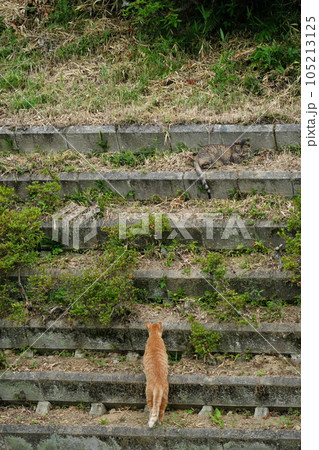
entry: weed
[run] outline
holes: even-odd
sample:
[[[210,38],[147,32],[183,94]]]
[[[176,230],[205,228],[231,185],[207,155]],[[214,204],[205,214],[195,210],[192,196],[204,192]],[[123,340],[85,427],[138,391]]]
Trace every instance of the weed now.
[[[252,68],[258,68],[261,74],[274,71],[280,73],[278,74],[283,74],[285,70],[293,63],[297,67],[300,65],[296,64],[300,59],[300,50],[294,46],[294,44],[287,42],[281,44],[274,42],[270,45],[262,45],[257,48],[250,57],[251,63]],[[298,68],[297,71],[295,70],[291,73],[292,79],[295,79],[298,74]]]
[[[3,351],[4,350],[0,350],[0,369],[5,369],[7,366],[6,357]]]
[[[208,275],[212,275],[215,281],[220,281],[224,280],[224,277],[226,273],[226,265],[223,260],[223,258],[219,253],[215,252],[209,252],[206,256],[206,258],[199,258],[198,260],[204,273]]]
[[[100,419],[100,424],[105,425],[108,423],[108,419],[106,418],[104,419]]]
[[[180,361],[182,357],[182,355],[180,353],[176,352],[172,352],[168,353],[168,360],[172,363],[176,363]]]
[[[214,425],[219,425],[222,430],[224,427],[224,423],[222,419],[222,415],[221,411],[217,408],[215,408],[214,413],[215,414],[209,414],[209,416],[211,419]]]
[[[96,261],[95,265],[85,270],[80,274],[61,274],[57,280],[48,272],[45,266],[35,275],[30,277],[26,289],[27,296],[32,304],[32,314],[40,314],[44,317],[48,316],[52,318],[68,308],[68,317],[77,318],[83,322],[96,321],[106,324],[111,320],[115,320],[130,313],[130,306],[137,298],[140,293],[133,285],[133,270],[137,261],[137,252],[131,244],[135,235],[128,235],[128,240],[124,243],[118,236],[118,228],[109,229],[109,238],[104,247],[104,252]]]
[[[39,206],[43,212],[49,213],[53,212],[60,206],[61,202],[59,194],[61,187],[60,183],[56,181],[49,182],[42,184],[36,181],[35,181],[25,189],[28,191],[31,202]]]
[[[107,139],[104,138],[101,131],[99,133],[99,140],[98,144],[102,150],[104,152],[105,152],[109,149],[109,145],[108,144]]]
[[[39,220],[41,213],[40,209],[36,207],[23,207],[18,209],[14,209],[15,196],[13,189],[0,186],[0,274],[3,275],[19,267],[26,265],[32,265],[37,257],[38,253],[36,248],[43,238],[43,233],[41,230],[41,223]]]
[[[145,161],[147,157],[148,158],[155,155],[157,149],[153,148],[145,148],[137,152],[133,152],[129,150],[122,152],[118,152],[103,156],[105,160],[110,162],[114,167],[124,167],[122,166],[130,167],[134,167],[142,165]]]
[[[293,213],[287,222],[287,233],[284,229],[279,233],[286,241],[285,254],[281,257],[284,265],[284,269],[291,271],[294,280],[298,285],[300,284],[301,256],[301,196],[300,194],[293,199],[295,207]]]
[[[189,340],[193,348],[196,355],[200,358],[205,358],[209,355],[216,350],[220,340],[220,334],[218,333],[206,330],[204,326],[195,321],[193,317],[189,315],[189,320],[191,327],[191,334]]]
[[[185,298],[186,296],[184,289],[181,287],[179,287],[176,292],[173,292],[169,290],[167,290],[168,295],[170,300],[171,300],[175,303],[177,303],[181,300]]]
[[[79,15],[78,11],[74,7],[76,2],[73,0],[57,0],[55,6],[50,15],[49,19],[49,23],[56,25],[61,25],[67,27],[69,23],[73,20]]]
[[[292,425],[292,421],[285,416],[286,415],[281,415],[280,418],[283,423],[284,428],[290,428]]]
[[[282,152],[287,153],[291,153],[296,155],[300,157],[301,155],[301,145],[286,145],[288,146],[284,146],[280,147],[279,151]]]

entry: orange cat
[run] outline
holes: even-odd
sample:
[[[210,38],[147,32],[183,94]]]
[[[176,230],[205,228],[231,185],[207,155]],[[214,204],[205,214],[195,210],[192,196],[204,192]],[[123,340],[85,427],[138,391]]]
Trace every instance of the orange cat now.
[[[169,388],[168,383],[168,358],[164,342],[162,338],[162,322],[152,324],[146,323],[149,333],[149,337],[147,341],[143,360],[144,364],[144,369],[146,377],[146,395],[147,403],[150,413],[148,425],[150,429],[154,426],[157,420],[161,425],[163,422],[163,416],[168,400],[168,392]]]

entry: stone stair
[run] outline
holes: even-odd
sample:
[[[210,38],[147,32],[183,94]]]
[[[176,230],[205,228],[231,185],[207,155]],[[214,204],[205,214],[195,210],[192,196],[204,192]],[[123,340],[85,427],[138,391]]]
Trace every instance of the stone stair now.
[[[164,320],[164,339],[170,359],[170,389],[168,409],[162,425],[149,430],[147,426],[147,413],[143,411],[145,404],[145,380],[141,359],[147,337],[145,325],[139,321],[111,323],[107,325],[78,323],[73,320],[43,321],[38,318],[19,324],[4,320],[0,321],[0,349],[3,353],[4,368],[0,374],[0,448],[11,449],[164,449],[300,449],[300,427],[295,421],[300,409],[300,327],[298,323],[284,322],[239,324],[214,322],[207,313],[202,321],[206,330],[220,334],[215,348],[204,361],[196,359],[190,340],[191,324],[183,317],[178,321]],[[104,181],[125,197],[133,191],[135,200],[146,201],[154,196],[174,198],[186,190],[190,198],[206,198],[194,173],[142,173],[117,172],[100,174],[84,173],[64,173],[59,175],[63,195],[95,186],[97,181]],[[178,226],[171,220],[172,229],[180,233],[178,239],[182,242],[198,241],[201,247],[211,249],[235,249],[239,246],[252,247],[257,240],[273,249],[285,244],[278,233],[287,224],[267,220],[252,222],[248,218],[243,220],[251,239],[244,239],[240,232],[228,239],[222,239],[228,221],[224,219],[214,221],[214,235],[207,239],[204,221],[193,215],[188,221]],[[207,174],[207,181],[215,198],[227,198],[231,190],[248,196],[254,191],[282,195],[290,199],[300,188],[300,172],[268,172],[226,171]],[[168,268],[136,269],[134,276],[135,285],[147,291],[146,302],[159,297],[164,299],[181,287],[187,296],[201,296],[211,288],[196,267],[186,273],[182,269]],[[289,274],[281,270],[271,271],[262,269],[237,272],[230,270],[225,274],[231,288],[243,293],[248,289],[262,290],[269,300],[293,303],[300,290]],[[79,144],[80,130],[71,128],[57,138],[51,129],[29,134],[22,130],[13,131],[13,138],[18,145],[29,151],[38,139],[44,147],[48,135],[61,148],[64,135]],[[0,183],[14,188],[21,199],[26,199],[26,187],[33,181],[45,182],[52,180],[47,175],[0,175]],[[117,221],[101,219],[96,225],[96,234],[89,243],[83,242],[89,228],[81,227],[79,250],[92,252],[109,237],[104,227]],[[115,130],[111,127],[104,132],[109,133],[116,150],[126,148],[130,129]],[[266,139],[274,145],[285,136],[285,127],[264,129]],[[201,136],[217,136],[226,142],[230,136],[223,129],[207,130],[197,129]],[[52,237],[53,221],[49,219],[41,225],[47,236]],[[40,402],[48,402],[51,407],[41,414],[36,414],[35,407]],[[34,267],[21,272],[20,277],[24,283],[34,271]],[[88,410],[98,403],[102,414],[94,417]],[[155,128],[147,133],[147,139],[154,139],[154,134],[164,132]],[[171,130],[175,140],[184,136],[181,130]],[[200,419],[199,413],[205,405],[211,412]],[[94,130],[84,138],[91,145],[95,137]],[[253,417],[261,408],[265,408],[264,419]],[[157,321],[156,307],[149,321]],[[111,422],[112,414],[118,414],[119,422]],[[256,147],[258,129],[252,135]],[[142,248],[145,242],[137,240],[137,247]],[[74,410],[81,419],[72,420]],[[50,419],[57,410],[60,418]],[[214,277],[207,277],[210,284],[214,284]],[[231,129],[232,136],[242,130]],[[12,273],[11,280],[17,280],[17,274]],[[185,239],[186,229],[192,237]],[[136,356],[130,361],[130,351]],[[187,204],[180,211],[187,212]],[[73,238],[71,226],[70,243]],[[64,248],[72,248],[71,243]]]

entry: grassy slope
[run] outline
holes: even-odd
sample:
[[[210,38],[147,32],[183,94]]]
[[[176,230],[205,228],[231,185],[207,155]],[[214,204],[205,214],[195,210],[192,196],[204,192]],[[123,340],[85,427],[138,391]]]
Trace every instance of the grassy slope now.
[[[0,51],[0,72],[4,78],[0,78],[0,125],[49,125],[127,123],[194,123],[201,122],[232,123],[299,122],[300,97],[298,76],[299,63],[295,49],[299,47],[299,34],[291,28],[291,44],[273,42],[258,44],[254,38],[245,34],[230,37],[211,43],[203,40],[199,53],[190,56],[177,47],[170,47],[165,40],[155,45],[145,45],[138,40],[136,31],[128,20],[107,17],[81,19],[70,23],[68,27],[44,25],[46,21],[26,20],[24,11],[19,0],[5,0],[0,8],[0,17],[4,18],[0,25],[1,38]],[[287,55],[291,50],[292,55],[283,68],[281,65],[283,54]]]

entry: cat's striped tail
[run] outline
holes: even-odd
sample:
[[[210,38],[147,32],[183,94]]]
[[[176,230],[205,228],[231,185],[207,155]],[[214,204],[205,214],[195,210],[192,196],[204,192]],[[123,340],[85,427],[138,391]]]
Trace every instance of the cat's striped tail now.
[[[163,390],[161,389],[155,388],[153,392],[153,407],[151,413],[150,411],[150,416],[148,424],[149,428],[152,428],[158,420],[159,416],[160,407],[162,402],[163,394]]]
[[[206,180],[203,171],[202,171],[196,158],[195,157],[194,163],[194,167],[199,178],[207,193],[209,199],[211,199],[211,192]]]

